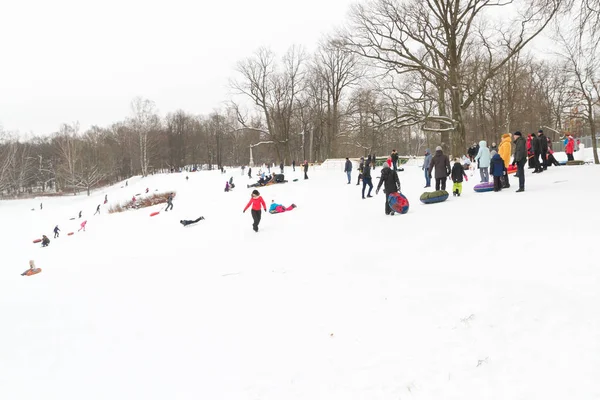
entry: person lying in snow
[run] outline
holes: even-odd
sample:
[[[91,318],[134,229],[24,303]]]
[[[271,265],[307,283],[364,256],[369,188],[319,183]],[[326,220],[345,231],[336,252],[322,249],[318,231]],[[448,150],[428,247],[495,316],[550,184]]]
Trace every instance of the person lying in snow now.
[[[273,214],[280,213],[293,210],[293,209],[297,207],[294,203],[290,206],[286,208],[283,205],[275,203],[273,199],[269,209],[269,213]]]
[[[180,222],[184,227],[198,222],[205,219],[203,216],[202,216],[194,220],[180,220]]]

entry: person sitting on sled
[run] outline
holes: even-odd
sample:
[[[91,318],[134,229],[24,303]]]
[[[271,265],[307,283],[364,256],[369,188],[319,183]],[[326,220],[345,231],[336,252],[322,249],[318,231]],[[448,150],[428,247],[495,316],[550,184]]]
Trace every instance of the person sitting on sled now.
[[[35,265],[34,260],[30,260],[29,263],[29,269],[25,271],[21,274],[22,276],[31,275],[37,273],[38,273],[41,271],[40,269],[35,267]]]

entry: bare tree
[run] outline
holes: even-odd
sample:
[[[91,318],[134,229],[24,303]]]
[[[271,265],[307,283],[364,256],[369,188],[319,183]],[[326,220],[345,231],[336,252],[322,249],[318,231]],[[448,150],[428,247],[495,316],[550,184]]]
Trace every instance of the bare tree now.
[[[141,171],[143,177],[147,176],[150,163],[150,152],[152,136],[152,132],[158,129],[160,125],[160,121],[153,101],[139,97],[135,97],[131,103],[131,115],[127,122],[138,137],[139,143],[139,152]]]
[[[466,131],[463,115],[479,94],[484,91],[488,81],[495,76],[506,63],[517,54],[541,32],[553,18],[561,5],[561,0],[522,1],[484,0],[427,0],[424,5],[420,0],[410,0],[400,4],[397,0],[377,0],[366,5],[356,5],[352,12],[352,26],[343,36],[344,44],[351,50],[373,62],[388,74],[402,74],[415,71],[420,73],[446,93],[450,100],[453,135],[452,140],[453,154],[460,154],[464,151]],[[482,15],[495,8],[500,8],[509,4],[522,5],[518,20],[509,25],[517,30],[486,26],[482,21]],[[469,78],[465,66],[475,48],[485,49],[486,68],[477,87],[472,87],[470,92],[465,91],[465,83]]]

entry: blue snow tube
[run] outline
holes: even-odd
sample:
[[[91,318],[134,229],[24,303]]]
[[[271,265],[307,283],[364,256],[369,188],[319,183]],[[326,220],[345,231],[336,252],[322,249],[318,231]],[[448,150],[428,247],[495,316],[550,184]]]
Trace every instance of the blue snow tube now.
[[[400,214],[406,214],[409,209],[409,202],[407,198],[401,193],[391,193],[389,196],[388,203],[391,209]]]
[[[489,182],[487,183],[481,183],[477,185],[474,186],[474,191],[477,192],[486,192],[493,191],[494,189],[494,184],[493,182]]]
[[[439,191],[430,192],[426,192],[421,195],[420,197],[420,201],[425,204],[430,204],[439,203],[444,201],[448,199],[449,195],[448,191],[443,190],[439,190]]]

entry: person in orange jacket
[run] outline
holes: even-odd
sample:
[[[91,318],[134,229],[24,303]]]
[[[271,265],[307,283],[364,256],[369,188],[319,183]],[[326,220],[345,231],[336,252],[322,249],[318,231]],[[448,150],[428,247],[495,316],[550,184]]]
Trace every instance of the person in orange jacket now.
[[[244,214],[251,205],[251,212],[253,220],[253,230],[258,233],[258,226],[260,222],[261,218],[261,207],[266,213],[266,204],[264,200],[260,195],[259,190],[253,190],[251,198],[247,205],[243,210]]]

